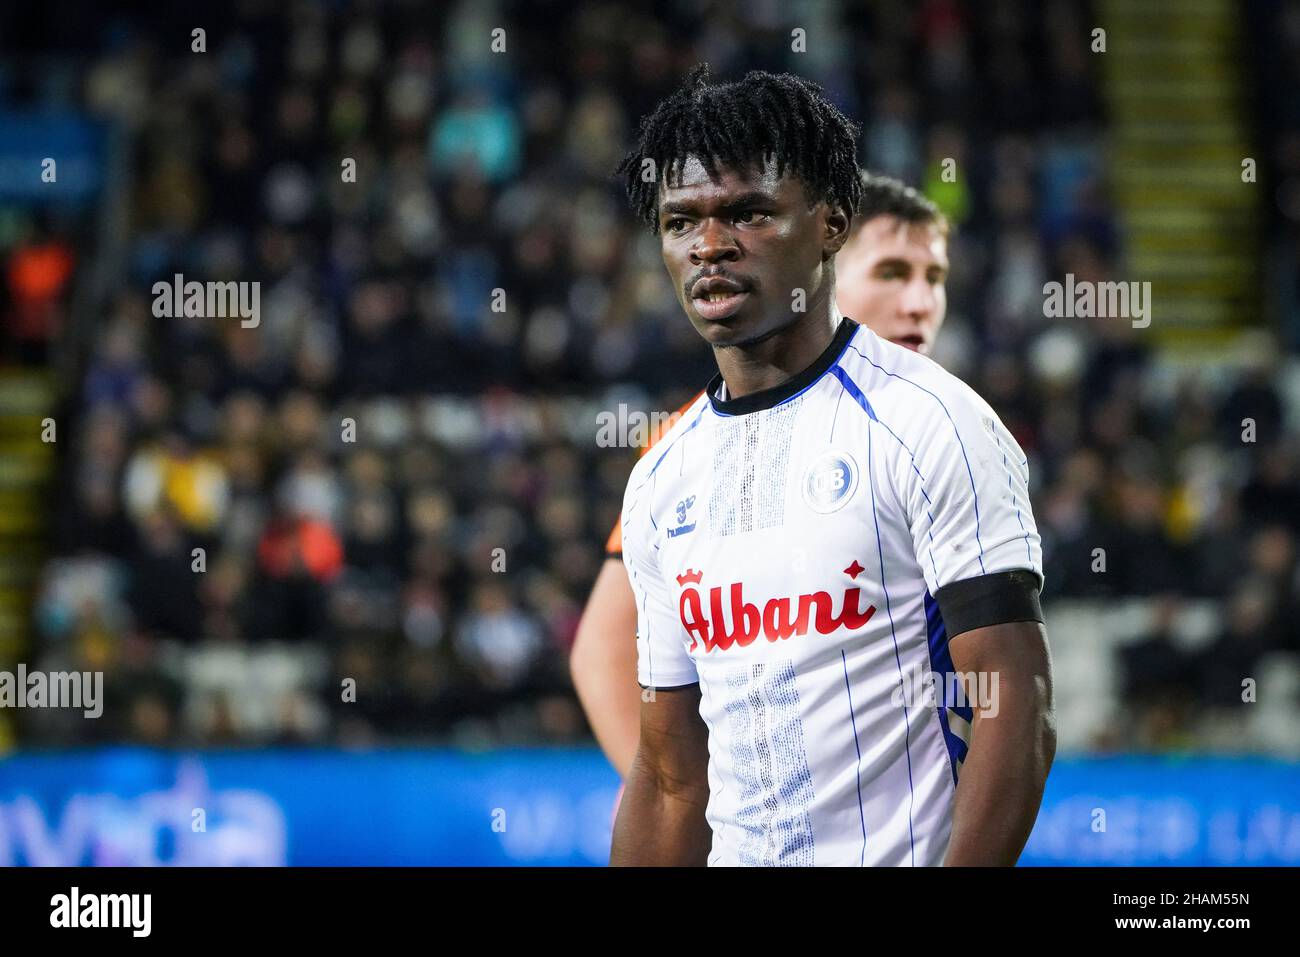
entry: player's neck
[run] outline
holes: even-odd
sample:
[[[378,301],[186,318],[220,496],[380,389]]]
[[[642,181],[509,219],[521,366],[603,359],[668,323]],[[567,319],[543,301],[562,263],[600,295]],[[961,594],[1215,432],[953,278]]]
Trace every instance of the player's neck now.
[[[714,349],[715,358],[725,386],[727,399],[738,399],[750,394],[778,386],[807,369],[829,346],[843,318],[832,301],[828,307],[817,314],[810,313],[776,333],[756,343]]]

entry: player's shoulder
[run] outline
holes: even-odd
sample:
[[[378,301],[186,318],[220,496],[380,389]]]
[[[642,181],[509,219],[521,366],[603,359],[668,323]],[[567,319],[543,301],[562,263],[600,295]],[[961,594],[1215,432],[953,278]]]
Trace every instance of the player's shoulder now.
[[[901,396],[914,395],[921,389],[952,389],[952,383],[963,384],[932,359],[881,338],[864,324],[853,336],[838,363],[852,375],[864,392],[892,398],[895,391]]]
[[[930,358],[883,339],[864,326],[853,338],[839,363],[862,394],[873,415],[898,432],[924,433],[936,423],[960,416],[996,417],[988,403],[969,385]]]
[[[680,423],[681,419],[694,409],[698,411],[706,392],[701,390],[671,414],[661,418],[657,418],[651,430],[647,444],[642,450],[641,456],[645,457]]]
[[[706,393],[702,391],[657,425],[651,432],[650,439],[632,470],[628,485],[629,489],[634,488],[649,477],[663,459],[672,451],[678,440],[697,426],[708,402]]]

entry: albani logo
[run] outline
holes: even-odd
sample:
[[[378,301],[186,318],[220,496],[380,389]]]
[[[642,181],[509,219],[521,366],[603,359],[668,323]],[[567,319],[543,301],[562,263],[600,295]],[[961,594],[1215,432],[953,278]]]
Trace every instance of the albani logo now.
[[[858,629],[868,622],[876,610],[874,604],[860,611],[860,587],[846,587],[838,615],[832,615],[833,601],[830,592],[822,591],[769,599],[760,612],[758,605],[744,601],[742,582],[730,583],[729,588],[731,631],[727,630],[723,601],[723,586],[709,588],[709,615],[705,614],[700,589],[703,573],[697,570],[688,569],[676,577],[682,589],[679,602],[679,614],[683,627],[693,637],[689,650],[694,651],[702,642],[705,652],[748,646],[761,634],[770,642],[807,634],[811,627],[817,634],[828,635],[841,628]],[[843,573],[854,579],[865,569],[855,560]]]

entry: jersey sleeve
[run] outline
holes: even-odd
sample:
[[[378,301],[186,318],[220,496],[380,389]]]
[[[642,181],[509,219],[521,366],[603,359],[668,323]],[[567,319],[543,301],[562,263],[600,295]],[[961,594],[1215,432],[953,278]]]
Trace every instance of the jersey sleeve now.
[[[697,393],[674,413],[665,423],[656,427],[651,433],[647,443],[638,453],[642,458],[687,411],[699,398],[702,393]],[[612,529],[607,539],[605,549],[607,557],[616,559],[622,557],[622,529],[620,520]]]
[[[903,504],[907,511],[917,560],[921,565],[931,596],[953,583],[1019,570],[1031,572],[1035,596],[1043,581],[1041,546],[1028,495],[1028,461],[1017,442],[984,400],[958,379],[946,375],[912,383],[917,390],[912,423],[898,463]]]
[[[694,684],[699,680],[693,659],[688,654],[684,631],[667,580],[662,573],[658,562],[657,533],[650,512],[650,484],[642,482],[640,490],[632,490],[643,470],[637,468],[629,485],[622,518],[623,557],[637,606],[637,633],[638,681],[643,687],[666,689]]]

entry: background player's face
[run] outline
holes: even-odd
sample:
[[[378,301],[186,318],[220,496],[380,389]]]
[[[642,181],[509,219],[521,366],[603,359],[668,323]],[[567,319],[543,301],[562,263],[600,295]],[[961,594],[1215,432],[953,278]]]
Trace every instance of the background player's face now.
[[[713,346],[741,346],[764,338],[826,308],[832,286],[831,261],[847,237],[848,216],[820,202],[810,207],[804,185],[788,174],[777,177],[772,160],[759,170],[739,171],[721,168],[719,182],[713,182],[694,156],[683,165],[679,182],[660,187],[659,220],[663,260],[683,308],[698,332]],[[803,310],[794,311],[795,289],[803,290]]]
[[[908,224],[894,216],[882,215],[865,222],[839,253],[836,264],[836,298],[842,314],[868,326],[879,336],[923,354],[929,354],[946,315],[946,279],[949,267],[946,238],[933,224]]]

